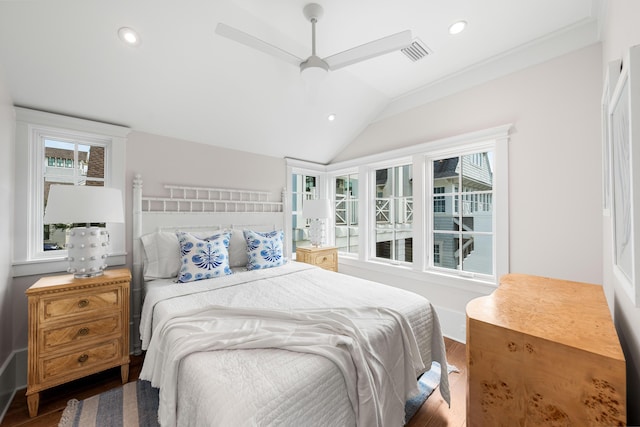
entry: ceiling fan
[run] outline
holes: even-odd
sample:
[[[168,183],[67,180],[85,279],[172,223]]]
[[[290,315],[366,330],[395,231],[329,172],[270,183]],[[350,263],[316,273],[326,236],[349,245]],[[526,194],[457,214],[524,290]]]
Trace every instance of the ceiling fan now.
[[[273,56],[300,67],[301,74],[309,74],[318,77],[325,74],[330,70],[335,70],[378,56],[407,47],[411,44],[411,31],[407,30],[346,50],[321,59],[316,53],[316,24],[323,14],[323,8],[318,4],[312,3],[306,5],[303,9],[303,13],[306,19],[312,23],[312,54],[306,60],[298,57],[280,48],[239,30],[222,23],[218,23],[215,32],[220,35]]]

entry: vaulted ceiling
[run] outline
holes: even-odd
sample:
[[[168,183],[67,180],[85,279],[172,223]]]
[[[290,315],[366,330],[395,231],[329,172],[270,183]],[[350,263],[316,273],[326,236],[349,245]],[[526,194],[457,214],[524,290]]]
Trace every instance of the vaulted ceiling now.
[[[368,124],[437,98],[599,41],[600,0],[315,0],[325,10],[316,27],[318,56],[324,57],[407,29],[428,48],[430,54],[415,63],[398,51],[329,72],[319,84],[310,84],[302,79],[296,66],[216,34],[215,29],[220,21],[304,59],[311,55],[311,25],[301,13],[308,1],[284,0],[108,0],[0,0],[0,75],[16,105],[128,126],[136,130],[278,157],[292,157],[326,164],[348,145]],[[120,27],[134,28],[142,39],[138,46],[125,45],[117,35]],[[449,35],[448,26],[461,19],[469,23],[464,33]],[[329,114],[337,115],[334,121],[326,120]]]

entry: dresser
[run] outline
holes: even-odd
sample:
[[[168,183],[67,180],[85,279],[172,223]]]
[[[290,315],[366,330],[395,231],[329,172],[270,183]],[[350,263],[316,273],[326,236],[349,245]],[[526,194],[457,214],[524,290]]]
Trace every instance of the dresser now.
[[[318,266],[324,269],[337,272],[338,270],[338,262],[337,247],[298,247],[296,250],[296,261],[302,262]]]
[[[472,300],[466,307],[467,323],[467,361],[468,365],[467,426],[565,426],[626,425],[626,385],[625,360],[601,286],[521,274],[509,274],[501,278],[500,285],[491,295]]]
[[[28,303],[28,380],[26,395],[30,417],[37,416],[40,392],[51,387],[111,368],[119,366],[123,385],[128,381],[129,371],[129,302],[131,274],[128,269],[105,270],[102,276],[87,278],[75,278],[71,275],[63,275],[43,277],[26,291]]]

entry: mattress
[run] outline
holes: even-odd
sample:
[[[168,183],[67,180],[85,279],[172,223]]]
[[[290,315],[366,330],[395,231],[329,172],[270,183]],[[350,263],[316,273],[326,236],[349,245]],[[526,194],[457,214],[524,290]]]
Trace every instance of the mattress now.
[[[213,351],[193,351],[179,361],[175,383],[171,394],[175,394],[175,416],[168,418],[171,425],[195,426],[200,425],[274,425],[285,426],[314,425],[355,426],[364,419],[354,399],[350,379],[335,361],[318,353],[304,351],[292,351],[281,348],[252,348],[248,349],[217,349]],[[282,267],[241,272],[219,278],[176,285],[173,280],[155,280],[147,283],[140,328],[143,349],[148,349],[155,333],[157,338],[166,320],[215,307],[219,314],[221,309],[252,311],[268,310],[286,313],[321,313],[326,309],[346,311],[375,307],[385,308],[401,316],[414,339],[420,363],[415,364],[413,372],[417,378],[434,360],[446,365],[445,350],[437,316],[428,300],[408,291],[290,261]],[[153,371],[152,363],[155,357],[148,352],[141,378]],[[448,383],[445,369],[440,383],[442,395],[448,400]]]

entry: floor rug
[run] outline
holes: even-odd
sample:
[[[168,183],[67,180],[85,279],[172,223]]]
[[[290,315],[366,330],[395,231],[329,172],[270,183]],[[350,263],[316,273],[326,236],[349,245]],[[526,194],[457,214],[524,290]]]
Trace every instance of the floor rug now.
[[[80,401],[73,399],[69,401],[60,421],[59,427],[158,427],[157,417],[158,401],[158,389],[152,387],[148,381],[138,380]],[[440,383],[440,366],[437,362],[433,362],[431,369],[423,374],[418,381],[420,393],[405,404],[406,420],[410,419]],[[449,366],[448,372],[456,371],[455,367]]]

